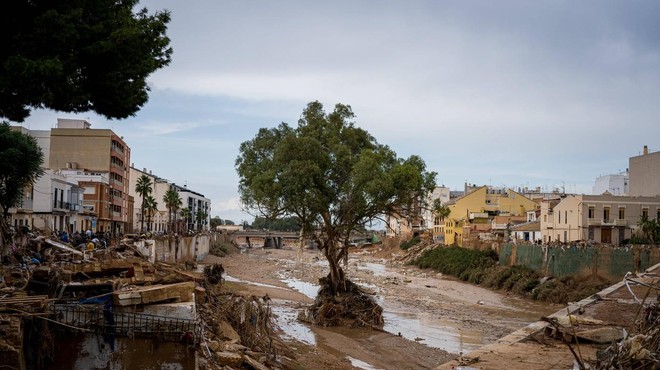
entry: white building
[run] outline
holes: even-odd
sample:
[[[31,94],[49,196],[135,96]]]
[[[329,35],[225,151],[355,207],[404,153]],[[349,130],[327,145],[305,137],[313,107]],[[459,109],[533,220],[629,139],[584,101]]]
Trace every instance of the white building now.
[[[612,174],[600,176],[596,178],[594,188],[593,186],[592,193],[594,195],[600,195],[607,192],[613,195],[622,196],[628,195],[629,191],[628,189],[629,185],[629,175],[628,171],[617,174]]]
[[[31,226],[37,228],[72,232],[75,231],[83,231],[83,221],[80,217],[79,213],[82,209],[83,194],[84,190],[75,182],[70,181],[64,176],[51,170],[45,170],[44,175],[37,179],[33,186],[33,212]]]
[[[157,203],[157,211],[152,215],[150,225],[147,225],[148,218],[145,214],[144,221],[144,228],[156,232],[167,232],[169,220],[169,212],[163,199],[167,191],[171,188],[177,191],[183,203],[176,216],[177,220],[181,220],[181,209],[186,208],[190,211],[191,217],[184,221],[188,230],[210,230],[210,223],[211,201],[202,195],[187,188],[187,186],[182,187],[170,182],[167,180],[157,176],[147,169],[139,170],[132,166],[130,170],[129,193],[134,199],[134,209],[133,226],[134,230],[140,230],[142,216],[141,211],[142,197],[134,191],[138,178],[145,175],[149,178],[152,184],[152,195],[155,199]],[[204,216],[199,220],[197,218],[198,210],[201,210],[200,216]]]

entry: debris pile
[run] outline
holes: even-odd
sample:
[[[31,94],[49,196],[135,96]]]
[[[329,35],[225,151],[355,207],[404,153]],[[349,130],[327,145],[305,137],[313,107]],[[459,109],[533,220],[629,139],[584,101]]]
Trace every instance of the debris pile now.
[[[343,288],[337,295],[333,294],[330,276],[319,278],[320,288],[314,303],[303,312],[301,314],[299,318],[303,321],[312,323],[321,326],[337,326],[341,325],[346,326],[361,327],[365,326],[377,329],[382,329],[384,323],[383,318],[383,310],[376,302],[374,298],[357,285],[348,279],[344,279]]]
[[[597,369],[611,369],[615,368],[628,369],[660,369],[660,306],[656,303],[645,309],[643,314],[635,325],[635,334],[629,335],[623,340],[619,342],[613,343],[602,352],[599,356],[597,365]]]
[[[109,346],[100,346],[98,351],[110,351],[116,338],[146,337],[158,341],[178,341],[188,348],[195,348],[203,368],[213,369],[222,367],[260,369],[282,366],[277,363],[284,356],[292,357],[285,345],[272,333],[271,313],[268,299],[235,295],[223,289],[222,278],[224,270],[220,264],[206,266],[202,275],[195,271],[196,265],[193,261],[181,261],[177,264],[149,261],[132,239],[123,239],[114,246],[96,245],[76,246],[68,242],[37,236],[25,241],[22,246],[13,245],[0,273],[0,367],[21,368],[28,359],[29,366],[40,368],[52,361],[55,355],[55,337],[62,334],[62,338],[71,337],[71,331],[100,337]],[[32,343],[33,348],[23,348],[25,343]],[[142,246],[153,241],[141,240]]]

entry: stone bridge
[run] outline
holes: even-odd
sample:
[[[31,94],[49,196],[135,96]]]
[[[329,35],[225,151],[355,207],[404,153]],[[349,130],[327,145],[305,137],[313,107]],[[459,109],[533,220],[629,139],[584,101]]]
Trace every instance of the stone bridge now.
[[[250,230],[243,231],[237,231],[229,234],[232,239],[236,244],[241,245],[262,246],[280,248],[286,245],[291,246],[299,245],[300,237],[299,233],[295,232],[280,232],[272,231],[274,232]]]

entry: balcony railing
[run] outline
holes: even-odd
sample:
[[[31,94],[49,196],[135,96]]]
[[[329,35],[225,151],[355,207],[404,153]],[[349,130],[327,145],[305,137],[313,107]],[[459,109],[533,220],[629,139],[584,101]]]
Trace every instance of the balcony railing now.
[[[587,221],[587,225],[590,226],[599,226],[602,224],[602,220],[600,219],[592,218],[588,218]]]
[[[628,225],[628,220],[624,219],[616,219],[615,222],[615,226],[622,226],[624,227]]]
[[[64,210],[68,211],[79,212],[81,207],[80,204],[66,202],[60,201],[54,201],[53,204],[53,209]]]

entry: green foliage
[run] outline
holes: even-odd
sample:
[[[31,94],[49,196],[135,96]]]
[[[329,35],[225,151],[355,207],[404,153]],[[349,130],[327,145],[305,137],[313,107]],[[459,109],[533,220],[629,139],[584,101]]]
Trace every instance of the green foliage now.
[[[151,180],[148,175],[142,174],[136,181],[135,190],[138,195],[142,198],[141,207],[141,227],[140,231],[144,231],[144,219],[146,207],[146,199],[148,195],[152,193],[153,189]]]
[[[339,245],[346,245],[352,231],[385,214],[396,214],[405,217],[416,201],[423,200],[428,192],[435,188],[435,173],[426,171],[425,163],[417,155],[401,160],[389,147],[380,144],[366,131],[355,126],[353,122],[354,116],[350,106],[337,104],[332,112],[326,114],[320,102],[310,102],[304,110],[296,128],[283,123],[272,129],[261,128],[253,139],[241,144],[235,166],[239,176],[239,191],[242,203],[246,209],[260,216],[271,219],[290,216],[296,217],[306,235],[315,238],[330,264],[331,276],[336,287],[341,275],[338,262],[345,252]]]
[[[3,218],[7,217],[9,208],[15,206],[20,199],[23,189],[33,183],[37,178],[43,174],[41,166],[43,163],[43,154],[36,141],[33,137],[11,129],[8,123],[4,122],[0,124],[0,205],[2,206]]]
[[[433,206],[433,210],[436,216],[442,219],[447,217],[450,215],[451,211],[449,207],[445,205],[442,205],[441,200],[439,199],[435,199],[434,202]]]
[[[588,281],[580,282],[572,277],[569,276],[550,280],[545,283],[534,288],[531,292],[531,298],[536,300],[547,301],[555,303],[565,303],[578,301],[596,293],[609,285],[609,283],[595,283]]]
[[[116,1],[112,0],[78,1],[17,0],[0,2],[0,116],[15,121],[24,121],[32,108],[46,108],[68,112],[83,112],[91,110],[108,118],[125,118],[135,114],[147,101],[149,88],[145,79],[153,72],[169,64],[172,52],[166,31],[170,16],[166,11],[149,15],[146,9],[136,10],[138,0]]]
[[[473,274],[475,270],[484,270],[493,267],[497,262],[498,256],[496,252],[490,249],[482,251],[462,248],[458,247],[443,247],[425,251],[414,263],[414,264],[421,268],[432,268],[445,274],[449,274],[467,280]]]
[[[166,191],[163,197],[163,201],[166,206],[168,210],[168,221],[170,225],[170,232],[173,227],[173,225],[176,221],[176,216],[177,212],[182,205],[182,201],[178,193],[175,189],[171,188]]]
[[[403,242],[399,245],[402,250],[406,250],[415,245],[419,244],[421,240],[419,236],[416,236],[411,239]]]
[[[456,247],[447,248],[437,248],[424,253],[413,263],[421,268],[432,268],[443,273],[455,276],[462,280],[496,290],[504,290],[529,297],[536,300],[549,301],[555,303],[565,303],[571,301],[578,301],[602,290],[609,283],[594,283],[589,281],[579,282],[574,277],[563,277],[559,279],[552,279],[540,285],[540,275],[532,269],[522,266],[503,267],[496,264],[497,255],[493,250],[481,251],[473,250]]]
[[[656,245],[660,244],[660,219],[649,219],[649,216],[643,215],[638,223],[638,225],[640,228],[641,235],[635,238],[635,242],[639,244],[652,244]]]
[[[271,220],[264,217],[260,217],[256,216],[251,226],[255,229],[263,229],[273,231],[300,231],[300,225],[298,220],[295,216],[276,218],[275,220]]]
[[[146,213],[148,218],[148,222],[147,223],[149,231],[151,230],[151,224],[152,218],[155,214],[157,211],[157,202],[155,198],[151,195],[147,195],[143,200],[144,209]]]

